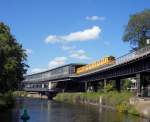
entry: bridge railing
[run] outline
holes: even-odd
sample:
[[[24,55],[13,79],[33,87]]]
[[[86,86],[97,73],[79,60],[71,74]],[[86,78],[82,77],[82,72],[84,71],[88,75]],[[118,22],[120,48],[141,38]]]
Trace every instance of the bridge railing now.
[[[147,46],[138,50],[127,54],[120,57],[116,59],[116,65],[118,65],[132,60],[140,57],[150,53],[150,46]]]
[[[82,74],[79,76],[85,75],[90,73],[104,70],[115,66],[121,64],[128,62],[135,59],[139,58],[148,54],[150,54],[150,45],[148,46],[147,46],[138,50],[127,54],[117,58],[116,59],[115,63],[114,64],[114,60],[111,65],[105,66],[103,67],[92,71],[84,74]]]

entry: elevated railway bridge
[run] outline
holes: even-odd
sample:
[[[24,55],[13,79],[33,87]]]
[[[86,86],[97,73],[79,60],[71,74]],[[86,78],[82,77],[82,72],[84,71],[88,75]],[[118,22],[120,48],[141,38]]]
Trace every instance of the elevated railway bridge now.
[[[25,76],[25,80],[22,82],[24,87],[24,90],[27,91],[49,92],[57,91],[58,92],[72,91],[71,92],[76,91],[74,92],[81,91],[86,91],[88,88],[89,84],[93,84],[93,87],[96,92],[99,83],[107,84],[107,82],[114,80],[116,85],[115,85],[117,90],[120,91],[121,89],[120,85],[121,83],[121,79],[133,77],[135,78],[137,87],[137,94],[138,96],[142,96],[142,91],[144,87],[146,92],[147,90],[147,96],[149,96],[150,94],[150,46],[148,46],[127,54],[120,57],[116,59],[114,64],[108,65],[103,67],[99,67],[93,70],[88,71],[81,74],[76,74],[76,69],[85,65],[86,64],[70,64],[52,69],[44,72],[29,75]]]

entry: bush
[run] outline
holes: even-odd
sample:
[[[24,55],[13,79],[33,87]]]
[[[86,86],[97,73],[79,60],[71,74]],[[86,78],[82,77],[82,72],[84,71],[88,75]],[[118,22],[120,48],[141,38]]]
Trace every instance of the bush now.
[[[128,79],[125,79],[121,82],[123,83],[122,86],[124,90],[127,90],[127,88],[130,88],[132,84],[132,81]]]
[[[128,108],[128,113],[138,116],[141,114],[135,109],[135,107],[130,105]]]
[[[108,85],[104,86],[104,92],[108,92],[113,91],[113,85],[111,84],[106,84]]]
[[[129,98],[133,96],[133,93],[126,91],[119,92],[115,91],[111,91],[107,89],[107,91],[110,91],[106,93],[106,92],[101,93],[97,92],[78,93],[61,93],[57,94],[57,96],[53,99],[60,101],[72,103],[95,103],[99,104],[99,100],[101,96],[103,103],[102,101],[103,105],[110,106],[116,109],[117,111],[125,113],[130,113],[135,115],[139,115],[139,114],[135,108],[134,107],[134,106],[129,105]],[[110,86],[107,88],[111,88]]]
[[[0,94],[0,110],[4,110],[10,108],[12,108],[14,106],[15,100],[13,96],[11,91],[8,92],[4,94]]]
[[[25,97],[29,94],[27,92],[23,91],[15,91],[14,93],[13,91],[13,96],[18,97]]]
[[[9,91],[9,92],[4,94],[4,98],[3,96],[5,102],[6,102],[8,108],[13,106],[15,101],[15,100],[11,91]]]
[[[127,113],[128,109],[128,106],[126,104],[122,103],[120,105],[119,103],[116,107],[117,111],[124,113]]]

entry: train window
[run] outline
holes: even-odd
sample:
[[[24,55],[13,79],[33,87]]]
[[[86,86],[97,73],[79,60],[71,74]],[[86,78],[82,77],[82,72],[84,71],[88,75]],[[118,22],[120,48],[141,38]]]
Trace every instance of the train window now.
[[[92,70],[94,68],[95,64],[93,62],[92,66]]]
[[[101,66],[102,62],[102,60],[99,61],[99,66]]]
[[[92,64],[92,69],[95,68],[95,63]]]
[[[103,60],[103,64],[105,64],[105,57]]]
[[[91,64],[91,69],[93,69],[93,64]]]
[[[93,64],[90,64],[88,70],[89,68],[89,70],[93,68],[92,65]]]
[[[104,61],[105,65],[107,62],[107,58],[105,58]]]
[[[104,61],[104,60],[102,58],[101,63],[102,66]]]
[[[98,61],[98,66],[102,65],[101,64],[101,61]]]
[[[105,63],[109,62],[108,61],[108,57],[105,58]]]
[[[108,57],[106,58],[105,59],[105,63],[109,62],[108,61]]]

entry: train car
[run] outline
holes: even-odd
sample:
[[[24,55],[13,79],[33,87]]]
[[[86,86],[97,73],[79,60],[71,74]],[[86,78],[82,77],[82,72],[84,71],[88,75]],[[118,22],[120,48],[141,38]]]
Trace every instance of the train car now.
[[[109,65],[115,64],[115,57],[111,56],[107,56],[109,57],[105,57],[102,59],[93,63],[83,66],[79,68],[77,68],[76,73],[78,75],[89,72],[90,71],[104,67],[108,66]]]

